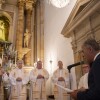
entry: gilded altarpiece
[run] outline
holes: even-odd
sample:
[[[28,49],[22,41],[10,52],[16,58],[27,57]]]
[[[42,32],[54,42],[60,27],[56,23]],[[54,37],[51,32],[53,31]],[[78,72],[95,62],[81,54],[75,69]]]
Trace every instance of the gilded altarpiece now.
[[[7,22],[8,28],[6,27],[6,34],[4,39],[2,40],[10,41],[13,45],[12,49],[13,49],[17,52],[16,57],[17,55],[17,59],[23,59],[25,63],[25,65],[29,67],[30,66],[34,66],[34,64],[38,59],[44,61],[44,0],[16,0],[12,2],[10,1],[5,1],[5,2],[1,4],[0,9],[0,19],[1,21],[3,15],[3,18],[8,18]],[[26,30],[28,30],[28,37],[30,34],[30,38],[29,38],[26,46],[24,45],[25,41],[25,33],[27,33]],[[2,24],[1,26],[2,29],[0,29],[1,33],[3,28],[2,25],[4,24],[0,23]],[[1,50],[2,52],[2,49]]]
[[[44,28],[43,26],[44,22],[43,20],[44,16],[43,18],[44,13],[43,15],[44,7],[43,9],[44,4],[44,0],[19,0],[18,3],[18,19],[16,39],[16,48],[18,52],[18,59],[23,59],[25,61],[25,65],[28,66],[34,66],[34,63],[39,59],[43,61],[44,57],[43,53],[44,51],[43,40],[44,42],[44,37],[43,33],[44,35],[43,28]],[[27,35],[25,34],[28,33]],[[27,29],[27,33],[26,31]]]

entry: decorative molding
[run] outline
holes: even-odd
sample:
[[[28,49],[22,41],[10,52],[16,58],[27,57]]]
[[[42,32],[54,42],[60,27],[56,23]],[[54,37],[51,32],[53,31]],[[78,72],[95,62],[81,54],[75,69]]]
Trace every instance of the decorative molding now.
[[[12,23],[14,15],[14,13],[9,11],[0,11],[0,16],[5,16],[9,19],[10,23]]]
[[[25,0],[19,0],[18,2],[18,6],[22,8],[25,4]]]
[[[31,10],[32,12],[33,4],[34,2],[32,0],[28,1],[30,0],[26,1],[26,10]]]
[[[33,6],[36,2],[38,0],[28,0],[24,1],[26,2],[26,9],[28,10],[32,10]]]
[[[5,2],[5,0],[0,0],[0,9],[2,9],[2,6]]]
[[[70,37],[73,30],[83,21],[89,16],[93,14],[96,10],[100,8],[100,1],[98,0],[78,0],[71,14],[70,14],[69,18],[66,23],[61,33],[62,34],[66,37]],[[78,10],[80,9],[80,6],[81,8],[83,4],[84,6],[82,10]],[[80,13],[77,13],[78,12]]]

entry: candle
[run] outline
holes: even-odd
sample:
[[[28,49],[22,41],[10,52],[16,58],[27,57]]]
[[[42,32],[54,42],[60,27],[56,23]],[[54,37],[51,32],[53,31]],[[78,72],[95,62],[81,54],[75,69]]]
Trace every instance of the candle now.
[[[11,67],[12,63],[11,65],[11,59],[10,62],[10,69]]]
[[[36,63],[34,63],[34,67],[36,67]]]
[[[12,51],[13,50],[12,43],[9,47],[9,50]]]
[[[37,61],[41,60],[39,59],[39,57]]]
[[[2,50],[2,61],[1,65],[2,67],[3,59],[3,48]]]
[[[50,60],[52,60],[51,53],[50,54]]]
[[[16,64],[17,56],[17,51],[15,51],[15,66],[16,68]]]

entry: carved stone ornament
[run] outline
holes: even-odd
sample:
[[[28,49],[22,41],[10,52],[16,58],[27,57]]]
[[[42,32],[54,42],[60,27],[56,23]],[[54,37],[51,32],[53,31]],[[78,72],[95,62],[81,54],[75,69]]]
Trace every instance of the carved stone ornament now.
[[[38,0],[27,0],[25,1],[26,3],[26,9],[28,10],[32,10],[33,4]]]
[[[2,6],[5,2],[5,0],[0,0],[0,9],[2,9]]]
[[[20,50],[18,50],[18,59],[23,59],[23,56],[28,53],[31,49],[27,48],[20,48]]]

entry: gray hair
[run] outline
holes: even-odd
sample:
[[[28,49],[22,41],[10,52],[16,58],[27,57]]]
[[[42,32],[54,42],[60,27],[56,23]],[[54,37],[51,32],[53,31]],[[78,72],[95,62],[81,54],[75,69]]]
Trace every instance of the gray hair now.
[[[100,49],[99,43],[97,43],[95,39],[90,38],[86,40],[83,44],[83,46],[91,46],[95,51],[99,51]]]
[[[24,64],[23,60],[18,60],[17,63],[21,63]]]

